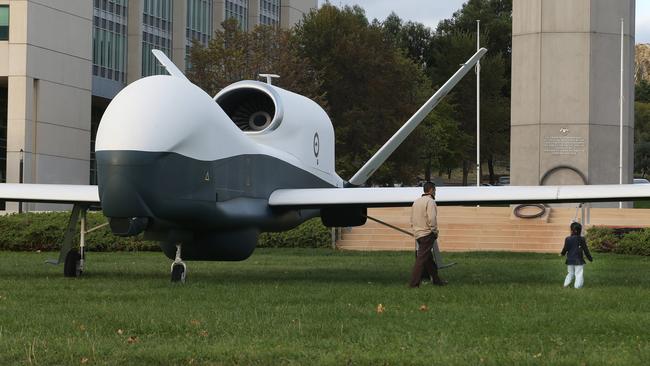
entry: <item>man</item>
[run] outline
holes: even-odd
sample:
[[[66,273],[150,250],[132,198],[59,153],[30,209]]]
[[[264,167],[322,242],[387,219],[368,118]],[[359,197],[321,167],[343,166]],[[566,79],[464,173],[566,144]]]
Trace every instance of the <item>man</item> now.
[[[411,223],[418,246],[417,256],[409,285],[412,288],[419,287],[423,271],[426,272],[429,278],[434,285],[443,286],[446,282],[439,278],[436,264],[435,264],[431,250],[438,235],[437,222],[437,207],[435,201],[435,184],[431,182],[426,182],[423,186],[424,194],[413,203],[411,214]]]

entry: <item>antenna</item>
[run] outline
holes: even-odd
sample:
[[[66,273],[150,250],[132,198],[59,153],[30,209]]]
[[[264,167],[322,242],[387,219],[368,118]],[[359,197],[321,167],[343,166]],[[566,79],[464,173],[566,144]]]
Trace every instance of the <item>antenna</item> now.
[[[275,78],[280,78],[280,76],[276,74],[259,74],[259,77],[262,78],[266,78],[266,80],[267,84],[272,85],[272,79]]]

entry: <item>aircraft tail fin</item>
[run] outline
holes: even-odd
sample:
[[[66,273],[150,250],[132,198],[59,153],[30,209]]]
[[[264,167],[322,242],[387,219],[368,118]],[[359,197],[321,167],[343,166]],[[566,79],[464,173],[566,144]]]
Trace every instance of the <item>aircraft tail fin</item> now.
[[[176,77],[189,81],[182,71],[166,56],[164,52],[159,50],[155,49],[151,51],[156,58],[167,71],[170,75]]]
[[[436,106],[487,52],[486,48],[481,48],[465,63],[460,68],[412,117],[399,129],[349,181],[350,185],[359,186],[364,184],[367,180],[388,158],[410,134]]]

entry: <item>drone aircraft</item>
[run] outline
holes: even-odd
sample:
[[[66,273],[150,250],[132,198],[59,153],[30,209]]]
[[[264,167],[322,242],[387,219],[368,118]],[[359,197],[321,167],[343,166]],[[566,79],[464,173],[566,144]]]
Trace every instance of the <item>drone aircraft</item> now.
[[[114,235],[132,236],[144,233],[145,239],[158,241],[164,253],[172,260],[172,282],[185,281],[186,267],[184,260],[234,261],[247,259],[254,252],[260,232],[289,230],[314,217],[320,217],[326,226],[342,227],[363,225],[367,221],[367,207],[408,206],[421,194],[421,188],[361,188],[367,180],[457,83],[467,74],[487,51],[481,48],[406,122],[348,182],[335,173],[334,132],[332,124],[324,110],[310,99],[264,82],[241,81],[228,86],[212,97],[188,80],[178,68],[159,50],[152,51],[170,74],[145,77],[127,86],[111,101],[100,122],[96,140],[98,185],[0,184],[0,199],[11,201],[69,203],[74,205],[57,264],[63,262],[65,276],[77,276],[84,270],[85,213],[89,206],[100,204]],[[592,185],[588,186],[472,187],[442,187],[438,189],[437,202],[442,204],[577,202],[628,200],[650,197],[650,190],[640,185]],[[72,248],[72,239],[81,217],[81,237],[79,251]]]

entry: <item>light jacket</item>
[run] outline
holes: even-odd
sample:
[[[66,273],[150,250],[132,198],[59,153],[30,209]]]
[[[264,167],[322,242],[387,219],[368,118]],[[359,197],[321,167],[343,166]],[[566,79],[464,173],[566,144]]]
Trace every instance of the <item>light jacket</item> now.
[[[431,195],[425,194],[413,202],[411,213],[411,226],[416,239],[427,236],[433,232],[437,235],[438,231],[437,224],[437,206]]]

